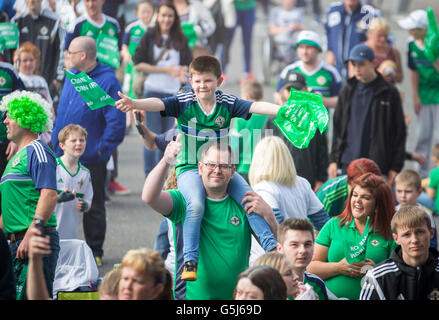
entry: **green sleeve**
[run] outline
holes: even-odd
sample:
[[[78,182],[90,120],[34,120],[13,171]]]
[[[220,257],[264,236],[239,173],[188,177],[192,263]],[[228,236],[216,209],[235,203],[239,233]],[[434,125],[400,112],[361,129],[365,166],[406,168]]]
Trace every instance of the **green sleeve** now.
[[[328,247],[330,246],[332,239],[333,227],[334,223],[338,223],[337,222],[335,218],[331,218],[322,228],[319,232],[317,237],[315,241],[317,244]]]
[[[429,187],[432,188],[437,189],[439,184],[439,171],[435,169],[433,170],[432,170],[430,174],[430,178]]]
[[[183,196],[179,190],[168,190],[169,194],[172,196],[173,202],[173,208],[171,214],[166,217],[174,223],[178,223],[184,221],[185,216],[186,212],[186,203]]]

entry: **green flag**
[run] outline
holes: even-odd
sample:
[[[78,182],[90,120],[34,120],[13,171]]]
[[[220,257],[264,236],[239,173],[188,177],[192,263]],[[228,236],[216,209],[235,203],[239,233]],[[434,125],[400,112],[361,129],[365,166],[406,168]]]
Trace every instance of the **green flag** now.
[[[183,32],[187,38],[188,42],[188,45],[190,49],[193,49],[198,38],[198,37],[194,29],[194,24],[192,23],[183,23],[181,25]]]
[[[345,247],[345,256],[348,263],[351,264],[355,262],[364,262],[366,255],[367,240],[369,235],[371,231],[369,227],[370,219],[368,216],[363,233],[355,242],[345,240],[344,249]]]
[[[23,300],[25,296],[26,287],[26,283],[28,271],[28,266],[29,260],[27,259],[24,260],[14,257],[13,262],[13,266],[14,272],[16,279],[16,300]]]
[[[18,26],[16,24],[12,23],[0,23],[0,45],[1,51],[5,49],[13,49],[18,48],[19,38]]]
[[[97,44],[97,58],[102,62],[112,67],[116,68],[116,69],[120,67],[120,63],[118,45],[118,38],[114,37],[101,33],[100,33],[97,39],[96,46]]]
[[[301,91],[291,88],[291,93],[286,103],[279,110],[276,117],[273,122],[287,139],[296,147],[300,149],[307,148],[317,129],[322,133],[326,130],[329,122],[329,116],[327,111],[323,104],[322,96],[316,93]]]
[[[109,95],[95,82],[84,72],[80,72],[79,74],[74,74],[65,69],[65,74],[72,84],[76,90],[85,101],[91,110],[95,110],[108,105],[115,106],[115,100]]]
[[[435,62],[439,57],[439,32],[434,13],[433,9],[430,7],[427,8],[427,13],[429,25],[427,33],[425,40],[425,55],[431,62]]]

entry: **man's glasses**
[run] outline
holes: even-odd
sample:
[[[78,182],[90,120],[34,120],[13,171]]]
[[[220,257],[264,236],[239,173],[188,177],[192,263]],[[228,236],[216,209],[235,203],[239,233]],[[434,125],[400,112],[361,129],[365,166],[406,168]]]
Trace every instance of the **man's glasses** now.
[[[84,52],[84,50],[78,50],[80,51],[71,52],[73,51],[69,51],[65,52],[69,55],[72,55],[77,53]]]
[[[227,170],[232,168],[233,166],[234,165],[226,164],[221,164],[211,163],[207,162],[202,164],[205,165],[207,169],[212,171],[216,169],[217,167],[221,170]]]

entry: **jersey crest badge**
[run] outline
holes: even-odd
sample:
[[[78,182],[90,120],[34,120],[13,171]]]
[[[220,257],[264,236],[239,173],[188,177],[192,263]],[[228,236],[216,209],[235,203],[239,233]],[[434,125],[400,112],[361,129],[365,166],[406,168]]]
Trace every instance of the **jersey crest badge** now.
[[[428,296],[429,300],[434,300],[438,301],[439,299],[439,291],[436,287]]]
[[[43,35],[47,35],[48,31],[48,28],[45,26],[43,26],[40,30],[40,34]]]
[[[221,127],[223,126],[225,122],[225,118],[221,116],[218,116],[215,121],[214,123],[219,126]]]
[[[83,188],[82,187],[84,183],[84,181],[82,177],[81,180],[78,182],[79,188]]]
[[[114,36],[114,34],[115,34],[113,29],[109,29],[108,33],[110,36]]]
[[[20,157],[18,157],[14,159],[12,163],[12,167],[15,167],[20,161]]]
[[[321,76],[319,76],[316,80],[319,85],[324,85],[327,81],[325,77]]]
[[[234,226],[238,226],[239,225],[241,221],[238,217],[234,215],[230,220],[230,221]]]
[[[375,246],[377,246],[381,243],[375,239],[370,242],[373,246],[377,247]]]
[[[0,84],[1,86],[5,85],[6,81],[7,80],[3,77],[0,77]]]

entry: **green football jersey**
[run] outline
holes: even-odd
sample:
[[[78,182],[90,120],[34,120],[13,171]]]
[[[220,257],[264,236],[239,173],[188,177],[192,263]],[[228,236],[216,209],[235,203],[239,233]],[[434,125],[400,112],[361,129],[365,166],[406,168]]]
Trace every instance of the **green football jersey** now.
[[[307,87],[312,89],[312,91],[316,92],[321,93],[323,97],[328,97],[337,96],[342,87],[342,78],[339,73],[335,67],[323,62],[313,71],[309,72],[304,68],[302,61],[298,60],[284,68],[281,73],[279,82],[276,91],[280,91],[283,85],[283,82],[289,71],[295,71],[300,73],[305,76],[306,82]]]
[[[237,172],[247,174],[249,170],[255,148],[262,135],[262,131],[269,116],[263,115],[255,114],[248,120],[236,118],[232,122],[232,134],[230,137],[231,145],[235,155],[239,155],[239,161],[236,168]]]
[[[1,203],[2,217],[5,230],[8,233],[15,233],[27,229],[32,222],[40,195],[40,189],[45,188],[56,190],[56,164],[54,155],[47,145],[38,140],[34,140],[32,143],[18,151],[10,160],[6,167],[0,182],[0,191],[2,196]],[[45,226],[54,227],[57,225],[55,216],[53,212]]]
[[[330,217],[336,216],[342,213],[345,207],[347,196],[348,198],[348,192],[347,175],[343,175],[338,177],[331,179],[325,182],[316,194],[319,199],[322,203],[326,211]]]
[[[129,53],[133,56],[140,40],[143,35],[147,30],[147,26],[144,25],[140,20],[136,20],[127,26],[125,32],[123,43],[127,45],[128,47]]]
[[[239,204],[227,195],[223,200],[215,200],[206,198],[205,209],[200,231],[199,254],[197,281],[191,282],[186,282],[186,300],[217,300],[232,299],[238,275],[248,267],[251,242],[251,230],[245,213]],[[186,211],[186,203],[180,191],[176,190],[169,190],[173,200],[173,209],[171,215],[167,217],[174,223],[184,222]],[[175,273],[177,275],[177,265]]]
[[[423,49],[419,48],[415,41],[410,41],[408,45],[408,64],[409,68],[413,70],[417,70],[419,75],[419,80],[418,91],[421,102],[424,105],[439,104],[439,95],[437,94],[437,90],[439,87],[439,74],[436,70],[432,63],[426,58],[425,53]]]
[[[168,116],[172,116],[177,118],[178,128],[179,133],[182,134],[182,149],[177,158],[177,163],[175,168],[177,176],[187,170],[198,168],[198,162],[201,157],[199,150],[204,143],[217,140],[229,143],[229,129],[232,117],[237,117],[248,118],[249,114],[248,112],[252,102],[240,99],[232,95],[225,94],[218,90],[215,94],[216,101],[216,105],[210,113],[206,113],[199,104],[196,94],[191,90],[161,100],[165,103],[165,110],[161,115]]]

